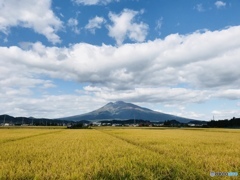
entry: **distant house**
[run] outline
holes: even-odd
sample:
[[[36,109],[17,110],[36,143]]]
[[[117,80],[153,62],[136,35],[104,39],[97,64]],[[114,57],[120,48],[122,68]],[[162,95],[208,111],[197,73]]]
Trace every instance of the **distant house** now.
[[[83,123],[83,127],[88,127],[90,125],[87,123]]]
[[[95,126],[101,126],[101,122],[93,122],[92,125]]]
[[[208,122],[202,121],[190,121],[190,123],[189,121],[187,125],[191,127],[201,127],[208,124],[206,123]]]
[[[123,126],[120,124],[112,124],[112,126]]]
[[[160,126],[164,126],[164,123],[154,123],[153,126],[160,127]]]

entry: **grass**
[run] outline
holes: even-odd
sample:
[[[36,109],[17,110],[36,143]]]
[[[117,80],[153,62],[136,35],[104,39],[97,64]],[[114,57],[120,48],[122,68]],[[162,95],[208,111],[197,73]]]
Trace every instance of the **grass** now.
[[[211,171],[220,172],[240,172],[240,131],[229,129],[177,129],[159,128],[154,130],[150,128],[102,128],[74,130],[64,129],[44,129],[18,128],[16,129],[0,129],[0,179],[72,179],[211,179],[209,174]],[[227,176],[220,179],[229,179]]]

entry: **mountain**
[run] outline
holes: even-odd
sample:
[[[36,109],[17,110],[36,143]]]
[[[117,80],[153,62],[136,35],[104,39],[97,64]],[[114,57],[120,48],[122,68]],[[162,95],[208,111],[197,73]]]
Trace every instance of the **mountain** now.
[[[186,123],[195,119],[190,119],[172,115],[158,112],[145,108],[129,103],[126,103],[122,101],[118,101],[114,103],[112,102],[111,102],[100,108],[94,111],[87,113],[79,115],[61,118],[58,119],[73,121],[90,120],[88,121],[105,120],[113,120],[113,119],[117,120],[138,119],[153,121],[160,121],[162,122],[166,120],[176,120],[182,123]]]

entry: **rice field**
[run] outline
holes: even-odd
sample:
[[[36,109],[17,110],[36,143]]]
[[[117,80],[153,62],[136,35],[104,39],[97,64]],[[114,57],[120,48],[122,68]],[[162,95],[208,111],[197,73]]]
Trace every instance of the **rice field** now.
[[[240,130],[226,129],[181,129],[159,128],[106,128],[84,129],[40,129],[22,128],[13,129],[0,129],[0,179],[21,179],[25,180],[30,179],[212,179],[209,172],[240,172]],[[221,179],[231,179],[228,177],[221,177]],[[232,177],[234,180],[240,177]]]

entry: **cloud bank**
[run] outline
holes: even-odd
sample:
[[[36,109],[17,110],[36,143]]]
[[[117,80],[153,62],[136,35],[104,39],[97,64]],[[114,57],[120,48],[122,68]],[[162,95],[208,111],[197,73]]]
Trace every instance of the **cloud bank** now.
[[[43,109],[45,108],[38,107],[45,102],[72,103],[72,98],[81,101],[92,100],[96,101],[95,106],[110,100],[125,100],[133,102],[150,102],[168,104],[178,104],[201,103],[212,98],[221,98],[233,100],[240,100],[240,72],[238,68],[240,65],[240,41],[235,37],[240,37],[240,26],[234,26],[228,28],[216,31],[195,32],[187,35],[172,34],[163,39],[158,39],[151,41],[127,44],[117,46],[105,45],[97,46],[84,43],[75,44],[68,47],[47,47],[38,42],[36,43],[30,43],[21,47],[14,46],[6,47],[0,47],[0,105],[7,109],[15,107],[20,107],[14,112],[22,112],[21,108],[27,107],[32,108],[24,105],[27,101],[39,104],[36,108]],[[46,80],[45,76],[51,79],[59,79],[87,84],[74,95],[66,95],[60,96],[44,95],[43,91],[56,86],[52,80]],[[31,98],[36,92],[37,88],[40,93],[42,98]],[[80,97],[76,94],[81,93]],[[75,112],[80,109],[76,108]]]

